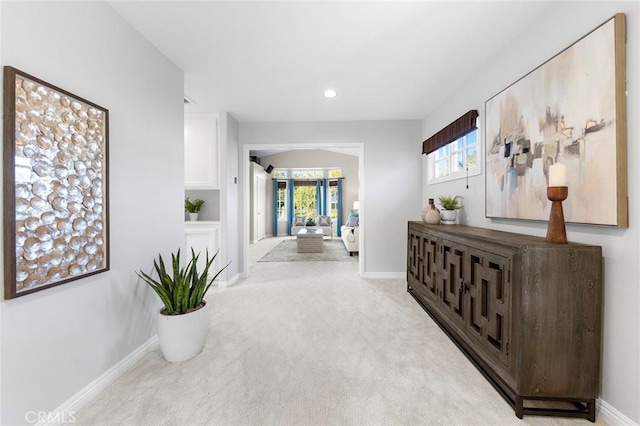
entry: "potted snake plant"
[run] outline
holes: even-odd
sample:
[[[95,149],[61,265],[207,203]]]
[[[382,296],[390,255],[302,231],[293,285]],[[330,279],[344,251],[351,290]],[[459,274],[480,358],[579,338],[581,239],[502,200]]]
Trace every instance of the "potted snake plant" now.
[[[201,352],[205,344],[210,324],[209,307],[204,298],[212,283],[228,265],[218,271],[210,278],[209,271],[219,251],[210,258],[207,250],[203,272],[199,272],[197,264],[200,254],[196,255],[191,248],[191,258],[185,267],[180,265],[180,250],[175,254],[171,253],[171,266],[168,270],[161,255],[154,262],[154,268],[157,279],[142,271],[137,272],[138,276],[150,286],[160,299],[164,306],[159,312],[158,321],[158,337],[162,353],[166,360],[172,362],[186,361]]]

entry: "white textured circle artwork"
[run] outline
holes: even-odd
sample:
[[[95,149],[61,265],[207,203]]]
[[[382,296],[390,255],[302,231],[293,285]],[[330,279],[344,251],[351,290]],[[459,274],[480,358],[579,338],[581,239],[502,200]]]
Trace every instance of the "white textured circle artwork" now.
[[[16,293],[70,279],[105,268],[106,258],[105,194],[106,112],[86,103],[23,76],[15,75],[15,175]]]

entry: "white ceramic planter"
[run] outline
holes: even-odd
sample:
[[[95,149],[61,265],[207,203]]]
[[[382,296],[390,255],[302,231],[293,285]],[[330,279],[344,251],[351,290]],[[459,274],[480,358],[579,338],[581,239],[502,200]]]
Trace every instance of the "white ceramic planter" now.
[[[178,362],[185,361],[192,358],[201,352],[205,344],[210,326],[210,322],[209,305],[205,302],[204,306],[197,310],[184,315],[165,315],[159,314],[158,327],[158,333],[159,341],[162,353],[166,360],[170,362]]]
[[[191,221],[198,221],[198,217],[199,213],[189,213],[190,222]]]
[[[457,218],[457,210],[444,210],[444,209],[440,211],[442,222],[442,224],[455,224],[455,222]]]

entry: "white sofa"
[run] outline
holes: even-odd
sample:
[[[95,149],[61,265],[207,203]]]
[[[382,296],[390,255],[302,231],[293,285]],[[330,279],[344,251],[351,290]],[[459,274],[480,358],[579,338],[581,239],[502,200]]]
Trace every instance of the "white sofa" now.
[[[333,222],[329,216],[329,226],[313,226],[313,228],[317,228],[322,230],[323,236],[327,236],[333,238]],[[305,228],[305,226],[297,225],[293,225],[291,228],[291,237],[296,236],[300,230]],[[306,223],[306,217],[305,217],[298,223]],[[300,218],[302,217],[297,217],[296,220]],[[316,221],[318,220],[316,217]]]
[[[354,227],[342,226],[341,229],[341,237],[344,244],[347,250],[352,255],[359,252],[359,226]]]

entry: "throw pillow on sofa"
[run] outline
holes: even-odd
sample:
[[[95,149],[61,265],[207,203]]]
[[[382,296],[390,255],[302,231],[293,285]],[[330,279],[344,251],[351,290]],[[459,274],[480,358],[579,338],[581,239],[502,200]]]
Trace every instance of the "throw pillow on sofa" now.
[[[300,226],[304,227],[306,224],[306,216],[295,216],[295,218],[293,226]]]
[[[357,210],[351,210],[348,217],[346,222],[345,225],[349,227],[355,227],[359,226],[359,214]]]
[[[318,226],[331,226],[331,217],[329,216],[318,216],[318,220],[317,222]]]

